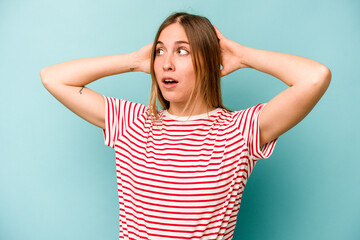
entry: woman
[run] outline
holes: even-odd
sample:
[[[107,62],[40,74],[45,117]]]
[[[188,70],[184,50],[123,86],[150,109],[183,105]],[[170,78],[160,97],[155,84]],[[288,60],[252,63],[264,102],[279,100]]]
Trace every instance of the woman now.
[[[60,101],[71,110],[89,122],[103,129],[106,145],[115,148],[120,212],[120,239],[232,239],[244,187],[256,161],[270,156],[278,137],[301,121],[312,109],[327,89],[332,75],[327,67],[312,60],[292,55],[249,48],[227,39],[204,17],[183,13],[175,13],[167,18],[160,27],[153,43],[133,53],[75,60],[54,65],[41,70],[41,76],[44,86]],[[286,83],[289,87],[266,104],[262,104],[240,111],[229,111],[222,104],[219,78],[246,66],[270,74]],[[149,106],[103,96],[84,86],[102,77],[130,71],[141,71],[152,74],[152,92]],[[163,110],[157,110],[157,102],[161,103]]]

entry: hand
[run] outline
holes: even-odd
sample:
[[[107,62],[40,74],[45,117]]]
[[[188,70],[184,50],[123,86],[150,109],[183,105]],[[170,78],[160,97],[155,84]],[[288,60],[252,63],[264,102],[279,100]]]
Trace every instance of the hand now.
[[[216,26],[214,26],[218,39],[219,37],[220,49],[221,47],[222,64],[221,77],[225,76],[241,68],[242,68],[249,67],[243,63],[244,58],[245,46],[242,45],[223,36],[222,33],[218,30]]]
[[[149,74],[150,72],[150,66],[151,54],[153,43],[152,43],[143,47],[136,52],[135,53],[135,60],[137,64],[137,67],[134,69],[137,71],[141,71]]]

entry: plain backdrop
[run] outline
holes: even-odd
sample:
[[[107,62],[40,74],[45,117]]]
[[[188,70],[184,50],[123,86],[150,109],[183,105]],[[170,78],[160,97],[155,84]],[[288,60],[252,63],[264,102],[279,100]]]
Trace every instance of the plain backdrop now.
[[[161,22],[170,14],[176,11],[184,11],[208,17],[226,37],[250,47],[294,54],[317,60],[332,70],[332,82],[327,92],[315,108],[301,123],[281,137],[272,156],[258,162],[246,186],[239,214],[234,239],[249,240],[267,239],[286,240],[321,239],[334,240],[340,239],[353,240],[360,239],[360,160],[358,154],[359,142],[360,38],[360,2],[356,0],[299,0],[295,1],[281,0],[224,1],[192,0],[171,1],[167,0],[138,1],[102,0],[68,0],[56,1],[34,0],[0,0],[0,72],[1,76],[0,99],[0,240],[55,240],[74,239],[79,240],[118,239],[118,205],[114,150],[104,146],[102,130],[86,122],[67,109],[47,92],[40,80],[40,70],[47,66],[73,59],[133,52],[152,41]],[[251,69],[242,69],[222,79],[223,104],[233,110],[240,110],[267,101],[286,88],[285,84],[271,76]],[[124,99],[148,105],[150,87],[150,76],[144,73],[128,73],[104,78],[87,86],[105,95]]]

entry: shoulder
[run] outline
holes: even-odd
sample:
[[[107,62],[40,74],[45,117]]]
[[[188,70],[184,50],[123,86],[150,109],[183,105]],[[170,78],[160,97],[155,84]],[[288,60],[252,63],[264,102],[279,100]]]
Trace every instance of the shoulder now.
[[[230,111],[225,109],[223,109],[223,116],[225,116],[230,119],[235,120],[241,118],[252,118],[258,114],[259,114],[261,110],[265,105],[265,103],[259,103],[257,105],[239,110]]]
[[[112,97],[104,96],[105,100],[106,111],[107,113],[114,112],[118,113],[118,116],[122,115],[129,116],[140,115],[146,113],[148,108],[143,104],[130,101],[122,99]]]
[[[262,103],[257,104],[257,105],[240,110],[233,111],[229,111],[225,110],[225,115],[226,115],[230,125],[234,126],[236,128],[242,133],[248,132],[252,132],[255,127],[255,130],[258,126],[259,117],[261,110],[266,105],[263,103]]]
[[[128,100],[123,100],[125,99],[111,97],[107,96],[103,96],[107,102],[112,103],[127,105],[141,106],[144,106],[145,108],[145,105],[140,103],[133,102]]]

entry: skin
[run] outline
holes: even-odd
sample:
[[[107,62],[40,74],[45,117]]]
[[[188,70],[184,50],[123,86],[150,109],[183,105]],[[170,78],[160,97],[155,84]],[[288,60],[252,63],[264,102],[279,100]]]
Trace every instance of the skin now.
[[[325,92],[330,82],[331,72],[327,67],[313,60],[289,54],[262,50],[246,47],[223,36],[219,30],[215,27],[220,43],[222,54],[222,67],[221,75],[225,76],[241,68],[252,68],[274,76],[289,86],[289,87],[269,101],[262,110],[259,118],[260,132],[260,146],[280,136],[301,121],[313,108]],[[150,72],[150,60],[152,43],[135,52],[128,54],[78,59],[43,68],[40,73],[43,84],[51,94],[72,111],[89,122],[101,128],[105,129],[105,102],[102,95],[84,86],[98,79],[111,75],[134,71]],[[161,89],[164,96],[170,103],[169,112],[175,115],[181,111],[185,101],[189,95],[189,90],[193,87],[194,77],[190,58],[181,48],[189,47],[186,43],[178,44],[177,41],[187,41],[183,28],[177,24],[172,24],[163,30],[159,39],[163,43],[157,46],[162,49],[161,54],[156,56],[154,69],[158,82],[165,76],[169,75],[179,81],[179,85],[171,90]],[[204,113],[208,110],[200,99],[193,103],[197,105],[192,115]]]

